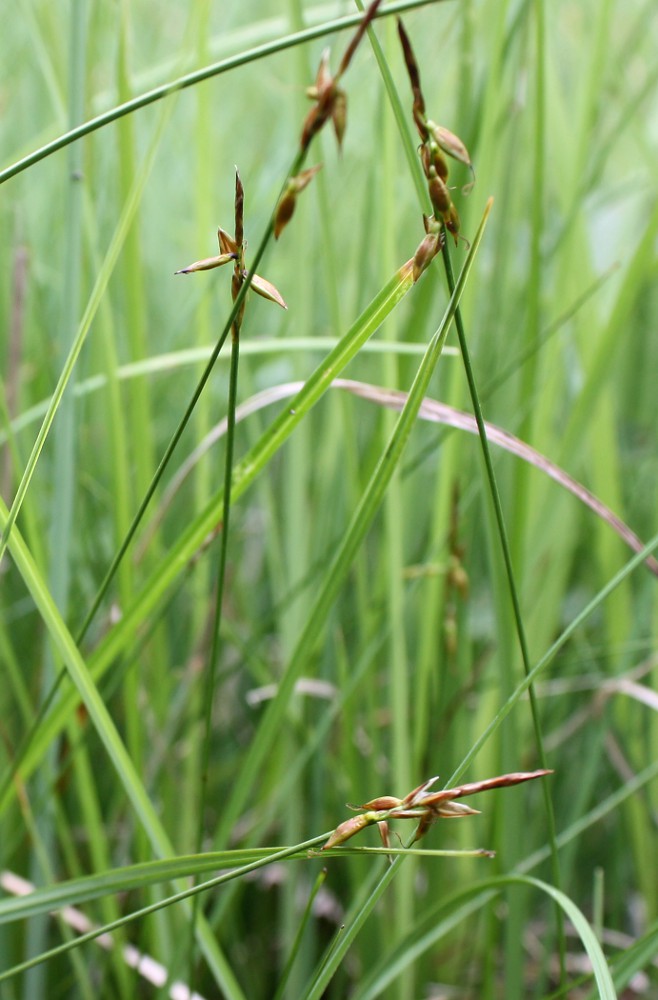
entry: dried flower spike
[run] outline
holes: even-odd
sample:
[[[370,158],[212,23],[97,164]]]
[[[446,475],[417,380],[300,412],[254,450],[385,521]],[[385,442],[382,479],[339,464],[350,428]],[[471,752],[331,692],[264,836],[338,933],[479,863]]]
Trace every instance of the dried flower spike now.
[[[428,136],[428,126],[425,116],[425,103],[420,84],[420,74],[411,43],[400,18],[397,21],[398,32],[403,50],[403,54],[413,93],[413,117],[421,138],[425,142]]]
[[[475,793],[513,785],[545,776],[554,772],[542,769],[532,772],[515,772],[437,792],[430,792],[431,787],[439,778],[434,777],[424,782],[401,799],[393,796],[380,796],[359,807],[364,811],[340,824],[322,847],[323,851],[340,845],[368,826],[378,823],[384,846],[388,846],[388,821],[392,819],[418,819],[418,825],[414,840],[420,839],[438,818],[457,818],[477,814],[477,810],[455,800]]]
[[[342,58],[336,75],[332,77],[329,68],[329,54],[327,49],[323,52],[315,82],[307,91],[308,96],[317,102],[304,121],[301,139],[301,150],[306,150],[314,137],[331,117],[340,150],[346,126],[347,108],[347,98],[345,92],[338,85],[338,81],[346,71],[357,48],[368,26],[374,17],[381,0],[373,0],[364,15]]]
[[[235,238],[220,227],[217,234],[220,252],[218,256],[199,260],[175,272],[175,274],[186,274],[220,267],[232,261],[234,265],[231,287],[233,301],[238,297],[242,284],[250,276],[244,265],[244,253],[245,249],[243,227],[244,205],[244,189],[236,167],[235,192]],[[255,273],[251,277],[251,286],[256,293],[286,309],[287,305],[274,285]],[[239,328],[242,316],[235,320]],[[312,175],[314,170],[306,172]],[[309,177],[302,186],[308,183]]]
[[[402,23],[398,17],[398,30],[413,96],[413,117],[422,141],[419,151],[424,173],[428,183],[428,190],[436,218],[441,219],[446,230],[452,234],[457,245],[459,238],[460,221],[458,212],[451,200],[447,184],[448,168],[445,156],[455,159],[467,166],[475,179],[475,174],[470,155],[461,139],[450,131],[427,118],[425,112],[425,103],[421,88],[419,71],[411,43]],[[432,259],[433,242],[426,238],[419,247],[414,258],[414,280],[416,280]]]

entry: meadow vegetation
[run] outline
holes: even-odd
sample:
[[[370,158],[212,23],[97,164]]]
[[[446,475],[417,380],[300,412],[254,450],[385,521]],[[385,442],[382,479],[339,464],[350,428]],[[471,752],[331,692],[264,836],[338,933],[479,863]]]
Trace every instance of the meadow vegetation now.
[[[402,0],[371,5],[367,31],[362,0],[168,4],[30,0],[3,22],[0,143],[0,532],[0,1000],[73,998],[383,998],[658,997],[658,654],[658,524],[656,107],[658,24],[651,0]]]

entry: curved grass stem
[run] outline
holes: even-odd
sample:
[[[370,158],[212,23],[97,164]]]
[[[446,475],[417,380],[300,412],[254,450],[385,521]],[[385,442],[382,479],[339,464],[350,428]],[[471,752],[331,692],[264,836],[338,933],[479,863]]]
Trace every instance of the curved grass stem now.
[[[505,567],[513,613],[525,676],[529,677],[532,667],[518,591],[515,578],[509,541],[483,415],[460,310],[455,310],[455,325],[482,449],[487,481],[493,507]],[[546,814],[548,839],[550,844],[552,875],[556,888],[560,889],[560,871],[556,835],[555,819],[550,790],[546,784],[542,783],[542,789]],[[528,691],[538,757],[542,769],[547,766],[537,702],[532,684],[529,684]],[[563,914],[559,906],[556,911],[561,968],[564,969],[566,946]],[[442,255],[448,288],[453,293],[455,283],[447,240],[443,247]],[[459,778],[461,768],[451,777],[450,784]]]

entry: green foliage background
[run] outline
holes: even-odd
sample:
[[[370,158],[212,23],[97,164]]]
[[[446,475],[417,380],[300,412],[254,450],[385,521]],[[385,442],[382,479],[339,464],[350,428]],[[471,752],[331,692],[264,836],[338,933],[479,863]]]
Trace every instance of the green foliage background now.
[[[328,33],[337,18],[359,12],[353,3],[268,2],[171,4],[25,0],[3,24],[1,52],[0,294],[2,381],[2,498],[10,507],[76,334],[82,347],[35,465],[0,572],[0,866],[42,887],[95,876],[59,894],[101,926],[168,898],[192,873],[203,776],[203,720],[218,546],[224,438],[207,448],[168,505],[166,485],[227,413],[228,351],[223,351],[135,538],[82,642],[75,640],[229,314],[229,278],[223,271],[174,278],[176,269],[215,252],[216,227],[232,230],[234,164],[245,182],[248,259],[266,230],[295,151],[322,48],[330,43],[334,68],[350,32]],[[273,421],[292,404],[280,397],[240,421],[203,840],[209,872],[267,858],[266,850],[324,837],[347,815],[345,803],[406,792],[435,773],[455,782],[537,767],[539,757],[490,492],[477,438],[418,419],[371,525],[358,504],[396,426],[393,412],[332,388],[274,449]],[[537,664],[536,693],[557,831],[559,885],[550,864],[550,826],[538,782],[475,799],[483,816],[435,826],[420,847],[496,850],[496,858],[410,856],[389,870],[385,859],[359,854],[272,863],[202,894],[195,950],[190,949],[191,904],[169,906],[116,931],[207,997],[272,997],[300,932],[283,996],[528,997],[555,995],[561,949],[567,984],[583,972],[590,923],[602,939],[618,989],[630,982],[657,997],[658,884],[655,857],[657,811],[656,580],[632,554],[608,526],[541,471],[496,448],[494,460],[531,664]],[[473,239],[489,195],[495,205],[460,305],[484,416],[527,442],[593,491],[647,542],[657,533],[656,68],[657,23],[652,2],[609,0],[446,0],[405,5],[429,114],[464,138],[475,163],[478,184],[465,196],[466,170],[451,169],[464,236]],[[423,238],[422,205],[371,42],[365,38],[345,79],[350,113],[342,157],[328,128],[315,140],[308,162],[325,166],[299,201],[294,220],[258,268],[286,297],[288,312],[250,296],[242,332],[238,401],[312,375],[349,328],[362,332],[376,298]],[[66,924],[6,894],[0,907],[0,998],[165,996],[112,953],[91,942],[19,973],[15,967],[70,938]],[[408,392],[450,297],[437,259],[342,373],[351,379]],[[464,367],[452,333],[428,388],[429,397],[471,410]],[[373,28],[406,114],[411,144],[410,92],[392,16]],[[111,111],[137,96],[228,58],[233,64],[123,117]],[[18,171],[11,166],[82,121],[109,111],[107,124]],[[531,871],[575,904],[563,949],[554,909],[541,885],[504,880]],[[341,577],[334,563],[353,519],[368,530]],[[327,34],[286,48],[281,40],[317,24]],[[66,675],[42,717],[36,715],[64,666]],[[467,254],[462,243],[450,252],[457,273]],[[261,458],[252,471],[242,459],[257,444]],[[335,583],[337,595],[318,610],[318,596]],[[329,872],[304,915],[322,865]],[[177,868],[157,868],[161,858],[180,858]],[[352,844],[378,844],[371,830]],[[132,883],[118,869],[135,865]]]

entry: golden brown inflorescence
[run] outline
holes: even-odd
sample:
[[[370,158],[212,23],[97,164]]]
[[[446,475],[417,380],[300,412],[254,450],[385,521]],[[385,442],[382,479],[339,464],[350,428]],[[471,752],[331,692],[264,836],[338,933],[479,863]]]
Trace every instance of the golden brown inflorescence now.
[[[531,772],[515,772],[437,792],[429,792],[438,779],[434,777],[424,782],[401,799],[390,795],[380,796],[359,806],[348,806],[360,814],[340,823],[323,846],[323,850],[341,845],[369,825],[378,824],[385,848],[389,846],[388,837],[388,821],[394,819],[414,819],[418,821],[414,841],[419,840],[438,818],[456,818],[477,814],[477,810],[455,800],[483,791],[514,785],[551,774],[551,770],[543,769]]]
[[[232,281],[232,296],[235,302],[242,285],[249,275],[245,265],[245,247],[243,229],[244,203],[244,190],[238,171],[236,170],[235,207],[235,237],[230,236],[221,226],[218,230],[219,255],[197,261],[175,272],[177,274],[186,274],[220,267],[232,261],[234,265]],[[257,274],[252,274],[251,279],[251,288],[259,295],[287,309],[285,301],[275,286]]]
[[[314,84],[307,89],[307,94],[315,103],[305,120],[302,128],[301,143],[302,150],[306,150],[313,138],[331,118],[339,149],[341,149],[347,118],[347,98],[345,92],[339,85],[339,81],[348,68],[352,58],[382,0],[374,0],[367,9],[344,53],[335,76],[332,76],[329,67],[329,49],[323,52]]]
[[[430,217],[424,217],[426,236],[418,247],[414,259],[414,281],[416,281],[442,247],[443,229],[451,233],[457,245],[459,239],[460,221],[458,212],[452,201],[447,183],[449,171],[446,155],[466,165],[475,174],[469,154],[462,140],[444,127],[436,124],[426,116],[426,109],[420,81],[420,74],[411,43],[401,20],[397,18],[398,30],[413,96],[412,114],[414,122],[421,139],[421,145],[419,151],[421,162],[428,186],[428,191],[434,214]]]

